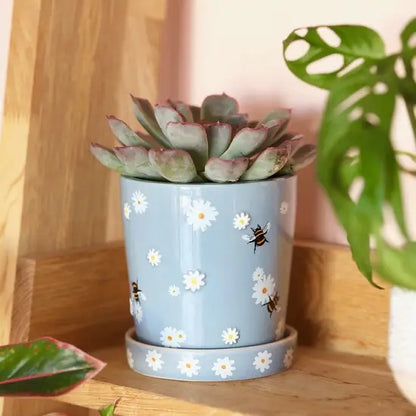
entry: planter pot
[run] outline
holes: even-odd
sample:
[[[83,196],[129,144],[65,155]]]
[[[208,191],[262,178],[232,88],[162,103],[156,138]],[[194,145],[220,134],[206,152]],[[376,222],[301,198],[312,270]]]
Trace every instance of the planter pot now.
[[[289,284],[296,203],[296,177],[232,184],[177,184],[146,181],[121,177],[121,188],[124,232],[131,293],[129,301],[135,324],[135,335],[127,335],[129,362],[135,370],[155,376],[182,379],[238,379],[268,375],[290,365],[296,338],[295,330],[284,331]],[[250,364],[250,370],[240,374],[237,364],[243,362],[242,353]],[[202,366],[204,355],[212,361],[212,366]],[[183,362],[185,355],[191,358],[190,362]],[[229,357],[237,351],[239,358]]]
[[[409,401],[416,405],[416,324],[416,291],[412,291],[395,287],[391,290],[390,313],[389,338],[389,349],[388,362],[394,376],[396,383],[403,394]]]

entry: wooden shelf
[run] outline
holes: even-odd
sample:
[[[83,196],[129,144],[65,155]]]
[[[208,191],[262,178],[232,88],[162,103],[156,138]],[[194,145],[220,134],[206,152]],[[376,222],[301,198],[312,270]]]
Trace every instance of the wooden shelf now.
[[[107,362],[107,366],[97,378],[88,382],[67,395],[60,397],[60,401],[86,407],[92,409],[98,409],[120,397],[116,414],[121,416],[174,414],[179,415],[226,415],[237,414],[260,415],[338,415],[367,415],[372,414],[394,416],[414,414],[415,410],[400,394],[395,385],[391,374],[386,364],[379,359],[332,352],[320,351],[308,348],[298,348],[294,365],[291,370],[281,374],[260,379],[237,382],[211,383],[169,381],[142,376],[134,372],[127,366],[124,346],[119,346],[93,352],[93,354]]]

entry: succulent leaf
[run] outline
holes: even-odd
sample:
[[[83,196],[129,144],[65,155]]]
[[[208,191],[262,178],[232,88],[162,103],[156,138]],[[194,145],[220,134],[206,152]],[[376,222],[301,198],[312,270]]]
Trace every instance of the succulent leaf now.
[[[195,166],[189,153],[181,149],[163,149],[159,150],[151,149],[148,154],[149,160],[158,173],[170,182],[185,183],[196,181],[198,178]]]
[[[107,118],[111,129],[114,135],[116,136],[120,143],[126,146],[142,146],[148,149],[151,147],[149,143],[144,140],[126,124],[126,123],[112,115],[108,115]]]
[[[167,128],[167,136],[172,145],[172,147],[182,149],[188,152],[191,156],[198,172],[203,170],[208,157],[208,144],[206,132],[202,125],[194,123],[169,122]]]
[[[190,106],[180,101],[176,102],[175,102],[168,100],[169,104],[181,115],[184,121],[189,122],[193,122],[193,114],[191,110]]]
[[[237,101],[233,98],[226,95],[225,93],[221,95],[211,95],[206,97],[203,102],[201,108],[201,119],[209,121],[223,121],[227,117],[231,116],[238,113],[238,105]]]
[[[90,149],[91,153],[95,156],[97,160],[105,166],[120,173],[124,173],[123,165],[113,152],[113,150],[107,148],[99,144],[95,143],[90,143]]]
[[[268,129],[267,136],[265,142],[264,142],[261,150],[263,150],[267,148],[268,147],[273,146],[283,132],[286,127],[287,123],[284,119],[276,119],[268,121],[264,126]]]
[[[280,147],[270,147],[266,149],[261,153],[257,157],[254,162],[247,170],[241,178],[243,180],[258,180],[265,179],[272,176],[284,167],[288,160],[289,156],[290,149],[290,145],[284,145]]]
[[[248,114],[243,113],[245,114],[237,114],[225,117],[220,121],[222,121],[232,126],[234,132],[237,132],[243,128],[248,126]]]
[[[155,116],[158,123],[165,137],[167,137],[167,127],[168,123],[173,122],[182,122],[183,118],[180,113],[173,108],[168,106],[157,105],[154,110]]]
[[[141,147],[133,146],[126,146],[124,147],[118,147],[114,148],[114,152],[117,157],[122,163],[124,167],[124,175],[128,176],[151,179],[161,179],[162,177],[153,167],[150,162],[148,156],[148,152],[145,148]]]
[[[241,176],[246,170],[249,162],[248,158],[238,158],[231,160],[226,160],[219,158],[210,158],[206,164],[205,169],[204,175],[209,179],[214,182],[222,183],[227,182],[234,182],[238,181]]]
[[[283,143],[290,142],[291,146],[291,150],[292,154],[297,150],[302,143],[303,141],[303,136],[302,134],[292,133],[286,133],[280,137],[272,146],[277,147],[283,144]]]
[[[228,160],[243,157],[249,156],[253,154],[260,149],[266,139],[267,135],[267,128],[262,126],[255,128],[245,128],[239,131],[234,138],[231,143],[229,147],[221,156],[222,159],[226,159]]]
[[[143,127],[149,134],[155,138],[165,146],[170,147],[169,143],[159,126],[159,125],[155,117],[154,111],[152,106],[148,100],[136,97],[131,95],[133,106],[134,113],[136,117]]]
[[[209,157],[218,157],[222,155],[226,150],[231,142],[232,136],[232,128],[229,124],[216,122],[218,123],[206,124],[205,127],[208,141]]]
[[[201,107],[190,105],[189,107],[191,111],[193,118],[193,122],[200,122],[201,118]]]
[[[259,125],[264,124],[262,125],[266,125],[269,121],[276,120],[281,120],[279,119],[287,120],[289,121],[291,117],[291,109],[282,108],[280,109],[274,110],[265,117],[259,122]]]
[[[294,171],[298,171],[298,170],[302,169],[310,164],[315,160],[316,156],[316,146],[312,144],[306,144],[298,149],[291,157],[291,163]]]

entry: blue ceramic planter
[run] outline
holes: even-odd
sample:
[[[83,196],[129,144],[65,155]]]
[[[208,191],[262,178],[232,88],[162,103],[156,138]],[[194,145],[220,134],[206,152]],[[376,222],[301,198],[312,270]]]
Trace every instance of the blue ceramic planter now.
[[[121,177],[121,187],[124,231],[131,292],[129,301],[135,324],[137,341],[151,346],[178,349],[214,349],[255,346],[273,342],[283,337],[288,293],[296,204],[296,177],[230,184],[178,184],[146,181]]]

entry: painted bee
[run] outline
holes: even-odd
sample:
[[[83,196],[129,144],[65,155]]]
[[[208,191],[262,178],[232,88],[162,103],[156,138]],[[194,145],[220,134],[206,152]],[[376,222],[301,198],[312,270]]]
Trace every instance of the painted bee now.
[[[243,241],[244,240],[248,242],[246,243],[254,243],[254,254],[256,251],[257,246],[262,246],[265,242],[269,242],[265,236],[270,229],[270,222],[268,222],[263,228],[259,225],[254,229],[250,227],[253,232],[252,236],[247,235],[247,234],[242,236]]]
[[[267,306],[267,310],[270,314],[270,318],[271,317],[274,310],[278,311],[281,308],[278,306],[278,302],[280,298],[277,292],[276,293],[273,297],[269,296],[269,301],[261,306]]]
[[[132,291],[135,301],[140,303],[140,295],[142,291],[142,290],[139,289],[138,286],[137,282],[132,282]]]

